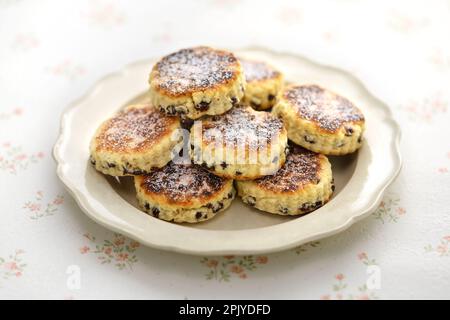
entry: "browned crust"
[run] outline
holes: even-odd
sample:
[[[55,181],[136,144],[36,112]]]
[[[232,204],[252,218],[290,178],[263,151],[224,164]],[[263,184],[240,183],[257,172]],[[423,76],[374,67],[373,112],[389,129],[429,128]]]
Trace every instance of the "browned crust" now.
[[[149,197],[162,200],[162,203],[166,203],[172,205],[188,206],[193,204],[194,199],[199,201],[203,205],[207,203],[212,199],[222,192],[226,185],[227,180],[214,175],[198,165],[192,164],[188,165],[170,163],[162,168],[153,170],[147,175],[136,177],[141,190]],[[222,199],[213,199],[217,201]]]
[[[225,86],[237,80],[238,75],[242,69],[239,60],[235,57],[233,53],[223,50],[214,49],[206,46],[200,46],[198,47],[182,49],[164,57],[153,66],[149,80],[152,86],[152,89],[166,96],[177,98],[191,95],[192,93],[215,89],[221,86]],[[181,72],[177,73],[177,69],[183,69],[183,67],[178,68],[180,65],[197,67],[201,66],[203,73],[195,73]],[[189,83],[186,88],[179,88],[179,79]],[[217,69],[212,73],[213,66]]]
[[[150,105],[144,105],[142,106],[131,106],[119,112],[114,116],[103,123],[95,138],[96,151],[106,151],[128,153],[141,152],[147,150],[167,136],[171,135],[173,131],[179,124],[179,118],[168,116],[160,112]]]
[[[287,156],[285,164],[273,175],[260,178],[254,181],[260,189],[275,193],[294,193],[310,184],[316,184],[320,182],[320,173],[322,170],[322,163],[325,157],[324,155],[315,153],[293,144],[290,144],[290,152]]]
[[[350,123],[363,125],[365,120],[364,116],[360,109],[355,106],[350,100],[331,91],[314,84],[310,85],[291,85],[284,90],[281,97],[291,105],[296,108],[297,114],[304,120],[310,121],[320,131],[324,133],[335,133],[342,127]]]

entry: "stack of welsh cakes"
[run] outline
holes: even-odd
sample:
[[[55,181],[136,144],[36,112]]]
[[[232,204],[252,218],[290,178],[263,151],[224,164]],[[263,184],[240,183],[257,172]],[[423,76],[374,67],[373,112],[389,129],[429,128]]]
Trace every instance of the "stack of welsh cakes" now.
[[[282,73],[265,62],[236,57],[233,53],[208,47],[195,47],[177,51],[162,58],[153,66],[149,78],[151,103],[127,106],[100,125],[91,141],[91,162],[99,172],[113,176],[133,176],[138,201],[142,210],[156,218],[179,223],[195,223],[211,219],[229,207],[237,194],[248,205],[269,213],[289,216],[306,214],[322,206],[331,199],[334,189],[332,170],[327,155],[344,155],[354,152],[361,146],[364,129],[364,117],[360,110],[347,99],[315,84],[292,84],[285,86]]]

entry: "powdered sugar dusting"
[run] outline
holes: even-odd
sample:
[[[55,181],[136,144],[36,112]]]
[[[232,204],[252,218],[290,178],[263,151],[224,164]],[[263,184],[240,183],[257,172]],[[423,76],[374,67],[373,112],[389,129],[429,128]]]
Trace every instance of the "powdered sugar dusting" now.
[[[244,70],[244,72],[247,82],[258,81],[275,78],[279,76],[281,72],[279,72],[272,67],[266,63],[261,61],[247,60],[248,59],[239,58]]]
[[[183,49],[162,58],[154,67],[154,76],[151,80],[158,87],[175,95],[182,94],[213,87],[215,85],[225,83],[234,78],[236,74],[239,63],[233,54],[229,52],[214,49],[207,47],[196,47],[194,48]]]
[[[218,139],[226,145],[231,147],[244,143],[250,148],[255,150],[267,147],[273,139],[280,135],[283,128],[283,122],[268,112],[261,112],[255,111],[251,108],[246,106],[239,106],[232,109],[223,115],[208,117],[202,124],[202,135],[204,143],[218,142]]]
[[[322,129],[332,132],[336,131],[344,122],[364,121],[364,117],[360,110],[347,99],[322,88],[316,85],[306,85],[302,86],[293,86],[284,92],[283,97],[296,107],[300,116],[305,119],[316,122]]]
[[[290,152],[287,157],[284,166],[280,169],[279,169],[275,175],[267,176],[254,181],[261,187],[276,192],[284,192],[295,191],[310,183],[315,183],[319,180],[320,160],[321,155],[315,153],[307,150],[296,145],[291,145]]]
[[[123,152],[126,151],[138,151],[150,146],[158,141],[160,137],[166,134],[169,129],[177,119],[173,117],[170,117],[161,113],[151,106],[144,107],[130,107],[120,112],[104,124],[101,133],[96,137],[97,143],[97,150],[111,150]]]
[[[184,202],[192,200],[194,198],[207,198],[222,189],[227,180],[216,176],[204,169],[200,166],[192,164],[176,164],[172,162],[160,169],[155,169],[149,174],[145,176],[141,184],[142,188],[150,192],[160,194],[165,196],[169,202]]]

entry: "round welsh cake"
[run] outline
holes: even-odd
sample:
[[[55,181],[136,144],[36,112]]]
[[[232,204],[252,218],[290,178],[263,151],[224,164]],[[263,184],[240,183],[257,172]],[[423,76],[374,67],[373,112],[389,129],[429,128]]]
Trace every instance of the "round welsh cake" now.
[[[155,167],[163,167],[171,160],[172,154],[172,150],[180,143],[181,135],[179,135],[180,121],[177,117],[172,117],[160,112],[155,108],[149,105],[132,105],[119,112],[112,117],[101,124],[91,141],[90,148],[90,155],[91,162],[97,170],[105,174],[116,176],[139,175],[148,172]]]
[[[283,215],[299,215],[307,213],[320,207],[330,199],[334,189],[331,167],[330,163],[325,155],[315,153],[298,146],[292,145],[284,165],[276,174],[251,181],[237,181],[237,185],[238,195],[242,198],[243,202],[263,211]]]
[[[162,58],[152,69],[149,80],[150,86],[150,98],[153,104],[169,115],[182,115],[192,119],[196,119],[204,115],[215,115],[224,113],[238,103],[243,98],[246,83],[241,65],[237,58],[230,52],[202,46],[191,48],[183,49]]]
[[[281,94],[277,103],[272,110],[274,114],[282,119],[288,132],[289,139],[309,150],[329,155],[343,155],[351,153],[355,151],[361,146],[363,134],[365,127],[365,120],[361,111],[351,102],[347,99],[326,89],[320,87],[316,85],[293,85],[286,88]]]
[[[271,113],[255,110],[248,106],[239,105],[221,116],[211,116],[195,122],[191,130],[190,140],[191,148],[190,152],[193,162],[203,166],[215,174],[224,177],[239,180],[255,179],[267,175],[273,174],[284,164],[287,145],[287,134],[281,120],[275,117]]]
[[[232,180],[218,177],[209,172],[200,166],[193,164],[177,164],[171,162],[164,167],[159,169],[155,169],[149,174],[135,177],[135,186],[137,193],[137,197],[140,207],[146,212],[154,217],[165,220],[180,223],[184,222],[195,223],[211,219],[215,217],[218,213],[228,208],[234,198],[235,194]]]

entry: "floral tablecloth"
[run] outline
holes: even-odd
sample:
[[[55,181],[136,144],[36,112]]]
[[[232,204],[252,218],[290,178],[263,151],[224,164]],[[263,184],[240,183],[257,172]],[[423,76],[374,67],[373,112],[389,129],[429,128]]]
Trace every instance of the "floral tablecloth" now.
[[[208,298],[369,299],[416,298],[450,298],[450,113],[450,1],[254,1],[246,0],[160,1],[52,1],[0,0],[0,298],[90,299],[95,298],[166,298],[185,299]],[[51,151],[58,132],[60,115],[69,103],[85,93],[100,78],[134,61],[164,54],[179,48],[199,44],[235,48],[258,45],[304,55],[320,62],[337,66],[352,72],[364,82],[372,92],[390,105],[403,131],[401,147],[404,163],[401,173],[374,214],[341,234],[277,254],[239,257],[196,257],[153,250],[103,228],[90,220],[82,213],[56,176]]]

